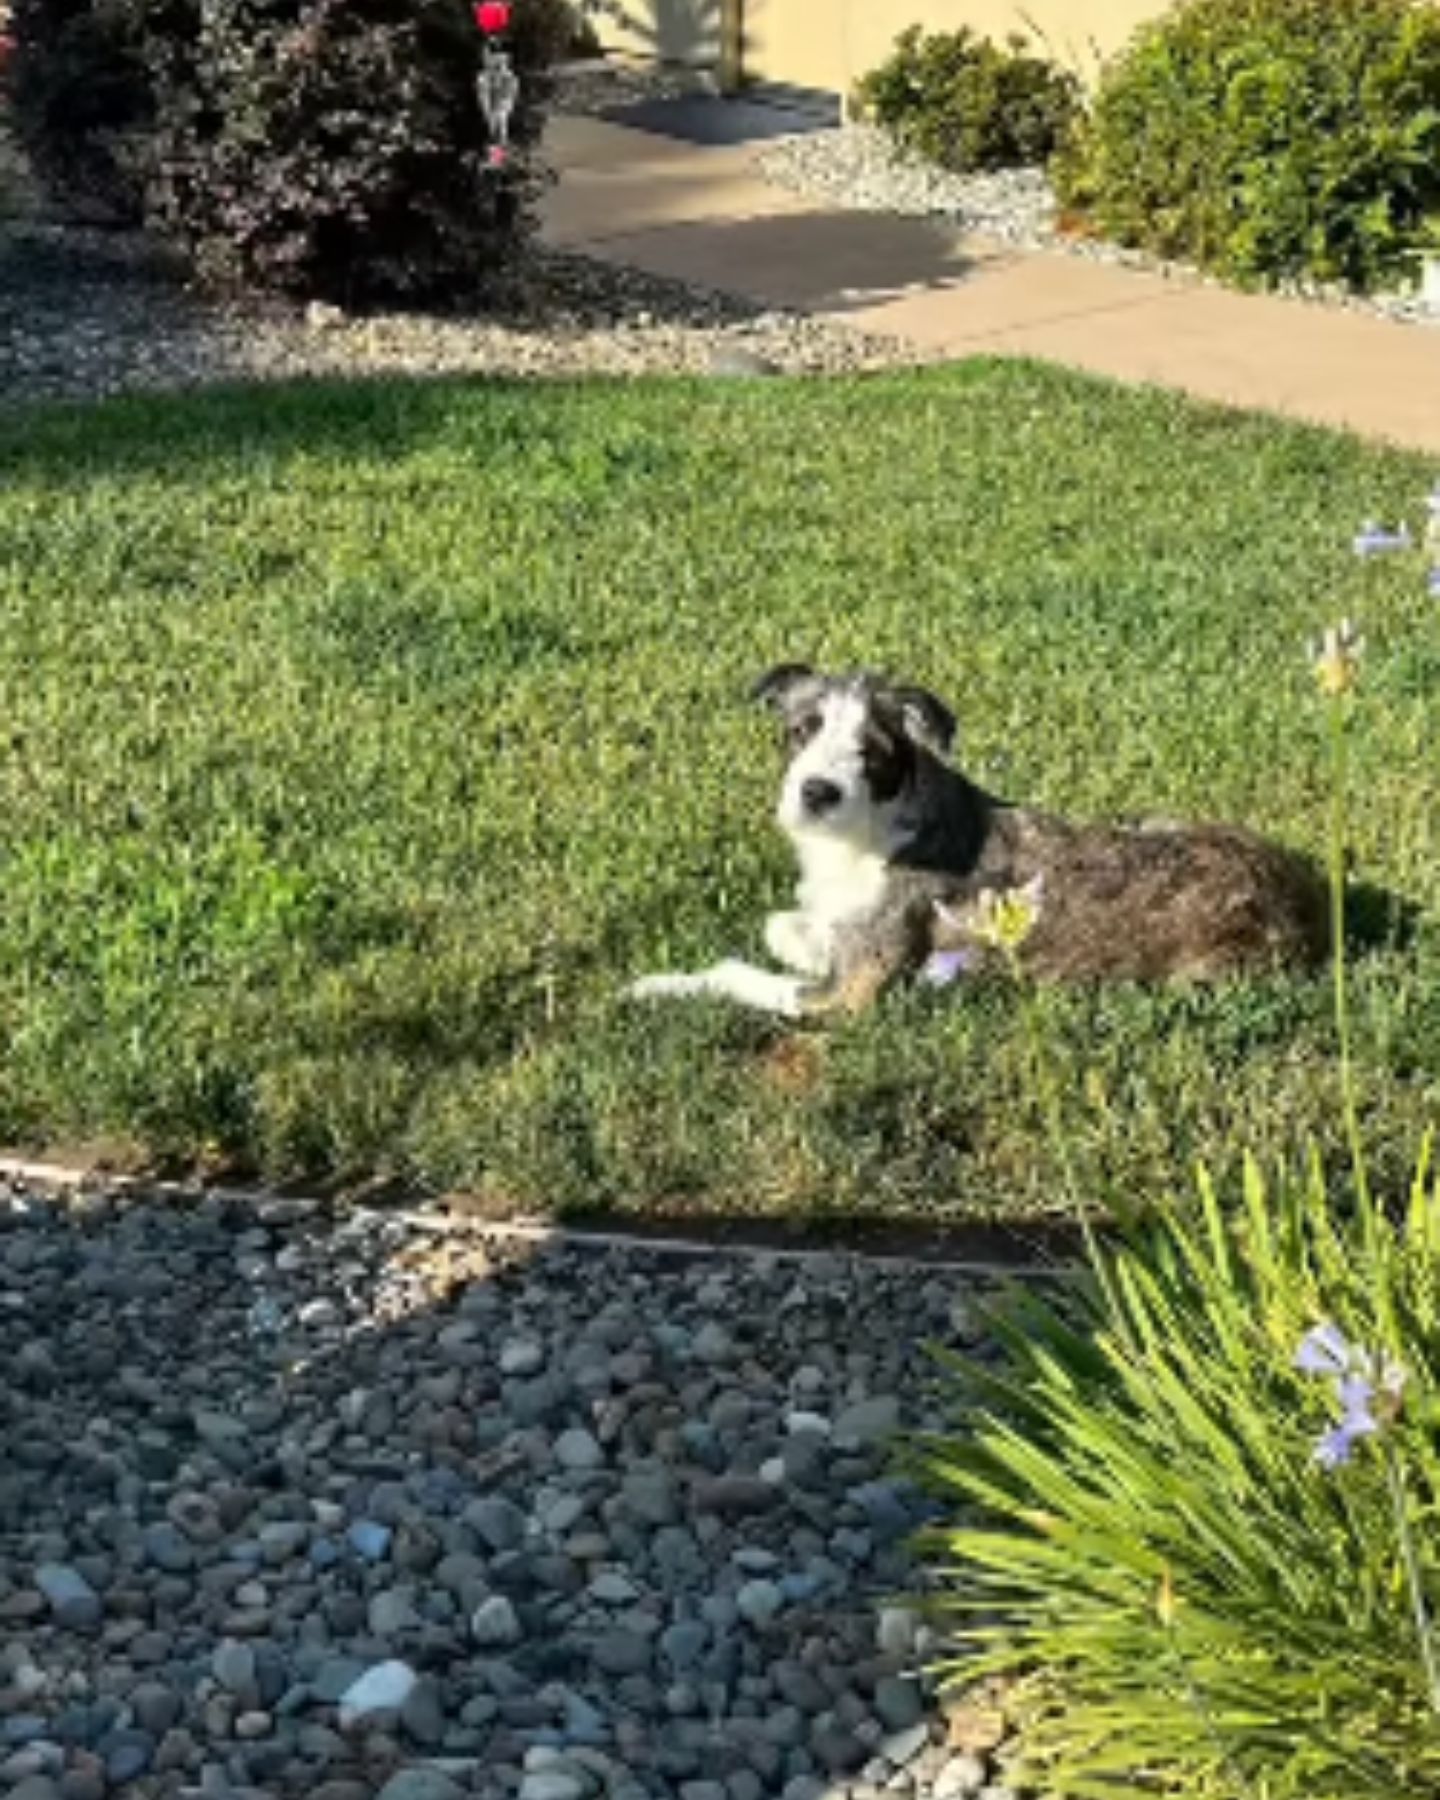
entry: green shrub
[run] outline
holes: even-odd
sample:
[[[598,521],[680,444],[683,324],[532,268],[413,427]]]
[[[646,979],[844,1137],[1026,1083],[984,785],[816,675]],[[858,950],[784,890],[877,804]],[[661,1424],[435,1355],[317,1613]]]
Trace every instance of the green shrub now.
[[[99,191],[185,250],[207,280],[347,303],[444,298],[468,289],[513,248],[528,222],[538,178],[531,154],[541,129],[546,66],[569,43],[574,19],[565,0],[517,0],[510,44],[523,87],[511,129],[518,153],[502,171],[488,167],[489,139],[474,91],[481,41],[464,0],[79,0],[18,0],[14,90],[24,141],[40,173],[67,193]]]
[[[861,80],[856,93],[860,106],[906,150],[950,170],[962,172],[1041,164],[1054,154],[1074,124],[1080,105],[1079,86],[1073,75],[1027,50],[1023,38],[1011,37],[1003,47],[967,30],[927,35],[915,26],[901,34],[889,59]]]
[[[1227,1207],[1204,1185],[1199,1216],[1175,1214],[1108,1262],[1115,1311],[1097,1307],[1091,1332],[1036,1302],[1003,1325],[1010,1366],[990,1383],[979,1426],[933,1453],[935,1475],[951,1495],[987,1518],[946,1534],[939,1553],[958,1574],[966,1673],[1015,1676],[1026,1773],[1045,1795],[1131,1797],[1177,1790],[1217,1800],[1390,1800],[1440,1792],[1440,1737],[1419,1646],[1392,1486],[1397,1483],[1429,1613],[1440,1605],[1440,1459],[1434,1406],[1440,1369],[1440,1186],[1424,1171],[1399,1229],[1365,1206],[1346,1220],[1320,1179],[1274,1192],[1252,1170],[1240,1206]],[[1407,1372],[1401,1416],[1332,1471],[1316,1463],[1316,1444],[1335,1421],[1330,1384],[1295,1367],[1296,1348],[1320,1321],[1338,1322],[1350,1343],[1381,1351]]]
[[[1058,196],[1101,234],[1251,284],[1306,277],[1366,291],[1407,275],[1440,214],[1440,11],[1426,0],[1187,0],[1141,32],[1104,76],[1089,118],[1055,165]]]

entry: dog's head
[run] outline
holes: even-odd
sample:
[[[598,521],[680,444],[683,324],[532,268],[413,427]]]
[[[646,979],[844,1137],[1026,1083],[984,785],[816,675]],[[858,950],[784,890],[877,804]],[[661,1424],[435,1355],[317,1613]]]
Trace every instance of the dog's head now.
[[[887,843],[895,817],[926,759],[945,758],[952,744],[957,722],[948,707],[923,688],[894,684],[872,673],[830,678],[800,664],[784,664],[768,672],[755,686],[752,697],[773,708],[782,720],[789,758],[777,812],[780,824],[791,833],[826,834],[877,850]]]

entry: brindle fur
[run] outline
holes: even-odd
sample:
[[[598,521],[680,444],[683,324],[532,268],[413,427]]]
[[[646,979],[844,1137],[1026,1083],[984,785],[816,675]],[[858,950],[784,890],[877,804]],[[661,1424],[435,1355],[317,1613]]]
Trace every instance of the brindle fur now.
[[[1041,875],[1044,895],[1035,925],[1021,951],[1021,962],[1040,979],[1210,980],[1319,963],[1326,951],[1327,911],[1324,890],[1314,868],[1298,855],[1242,828],[1216,824],[1150,827],[1077,826],[1048,815],[1014,807],[991,812],[991,826],[976,874],[985,885],[1014,886]],[[942,921],[934,936],[941,950],[965,932],[952,932]]]

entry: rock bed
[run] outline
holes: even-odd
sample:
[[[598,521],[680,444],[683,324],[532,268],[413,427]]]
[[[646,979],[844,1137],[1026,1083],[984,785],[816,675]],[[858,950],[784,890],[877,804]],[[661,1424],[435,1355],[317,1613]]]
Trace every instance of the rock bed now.
[[[224,303],[187,285],[179,265],[137,234],[47,217],[25,179],[23,167],[0,128],[0,403],[53,399],[87,400],[130,391],[184,389],[213,382],[380,375],[623,376],[665,373],[841,373],[917,362],[925,353],[894,339],[872,336],[536,245],[518,266],[477,294],[474,306],[445,313],[405,312],[350,316],[328,306],[304,308],[264,302]],[[572,111],[595,111],[639,96],[694,90],[697,77],[635,65],[577,64],[562,73],[556,100]]]
[[[1225,286],[1187,265],[1166,262],[1139,250],[1059,232],[1054,225],[1057,203],[1044,171],[1031,168],[959,176],[898,151],[886,132],[858,121],[833,130],[787,138],[766,146],[756,158],[761,175],[787,190],[849,208],[943,218],[969,232],[1021,248],[1061,253],[1135,268],[1213,286]],[[1382,316],[1403,323],[1440,325],[1440,316],[1412,292],[1362,297],[1316,283],[1289,283],[1276,290],[1290,298]]]
[[[972,232],[1031,247],[1052,241],[1050,221],[1054,203],[1048,182],[1040,170],[1021,169],[960,176],[898,151],[887,133],[872,126],[856,123],[833,130],[779,140],[763,148],[756,161],[761,174],[776,184],[848,208],[947,218]]]
[[[329,307],[296,308],[272,304],[222,305],[189,290],[166,260],[130,235],[16,219],[0,226],[0,400],[89,399],[127,390],[189,388],[206,382],[313,376],[481,374],[496,376],[632,375],[671,372],[743,374],[844,372],[914,362],[917,353],[891,339],[868,337],[796,315],[766,310],[582,257],[538,248],[471,313],[350,316]]]
[[[928,1339],[982,1355],[973,1282],[843,1259],[671,1255],[555,1242],[519,1247],[367,1213],[336,1221],[310,1202],[103,1195],[57,1200],[13,1189],[0,1202],[0,1760],[0,1789],[16,1800],[101,1800],[106,1794],[324,1800],[881,1800],[1011,1800],[997,1765],[1004,1717],[987,1695],[936,1696],[920,1672],[936,1646],[909,1596],[921,1582],[905,1543],[933,1506],[888,1460],[893,1430],[939,1423]]]

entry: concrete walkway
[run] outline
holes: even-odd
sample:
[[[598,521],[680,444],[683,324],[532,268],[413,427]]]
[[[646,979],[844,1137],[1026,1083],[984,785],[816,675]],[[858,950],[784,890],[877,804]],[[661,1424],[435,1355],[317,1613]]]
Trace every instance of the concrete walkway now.
[[[561,116],[551,123],[550,145],[562,179],[548,200],[545,230],[549,241],[658,274],[738,293],[765,304],[802,309],[861,329],[898,336],[939,354],[1031,355],[1128,381],[1162,384],[1214,400],[1340,427],[1417,449],[1440,452],[1440,328],[1406,326],[1366,315],[1270,297],[1249,296],[1057,253],[1019,251],[964,235],[938,222],[830,209],[783,192],[758,178],[751,146],[702,147],[590,118]]]

